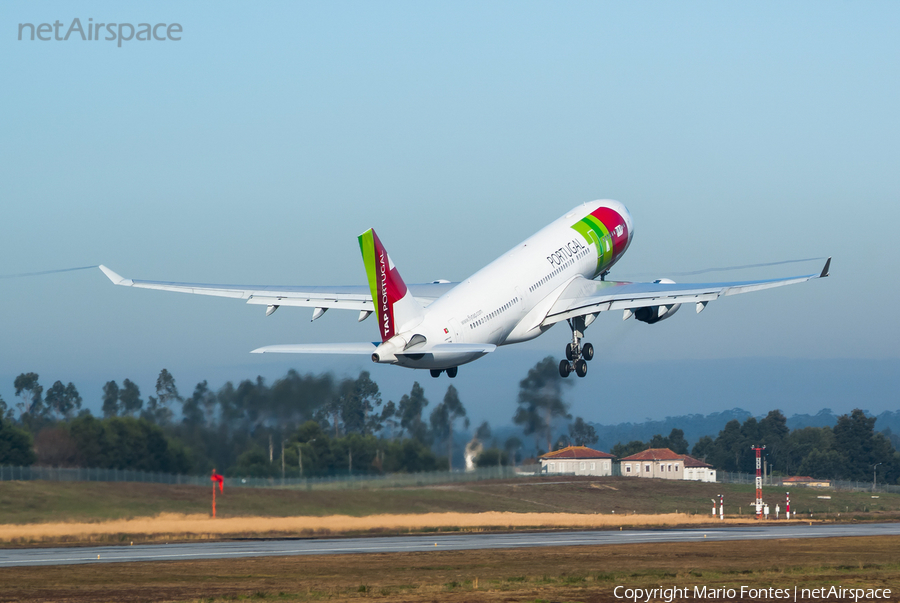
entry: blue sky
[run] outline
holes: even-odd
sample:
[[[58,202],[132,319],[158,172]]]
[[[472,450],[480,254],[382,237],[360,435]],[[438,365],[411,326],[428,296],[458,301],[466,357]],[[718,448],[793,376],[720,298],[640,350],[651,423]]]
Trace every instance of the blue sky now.
[[[900,7],[893,3],[361,3],[178,3],[4,2],[0,7],[0,190],[5,228],[0,243],[0,276],[103,263],[128,277],[181,281],[324,285],[366,282],[355,236],[374,226],[408,282],[463,278],[575,205],[598,198],[618,198],[634,215],[636,237],[613,277],[650,279],[702,268],[834,255],[831,279],[718,301],[699,316],[688,310],[652,327],[603,315],[587,332],[599,352],[589,374],[568,394],[575,413],[600,423],[742,407],[760,414],[777,404],[786,413],[865,408],[875,411],[900,408],[900,322],[894,229],[900,221],[900,36]],[[161,367],[170,369],[184,394],[205,377],[214,386],[260,374],[272,380],[287,371],[371,372],[389,398],[397,399],[418,379],[436,403],[449,382],[360,359],[251,356],[248,350],[271,343],[372,340],[375,322],[356,323],[355,313],[332,312],[310,325],[308,310],[285,308],[266,319],[261,308],[229,300],[115,288],[96,270],[0,280],[0,395],[12,402],[14,375],[35,370],[46,387],[56,380],[73,381],[96,408],[102,382],[130,377],[148,394]],[[503,423],[514,413],[517,382],[540,357],[560,354],[569,334],[560,326],[542,337],[462,368],[455,383],[474,417]],[[18,41],[18,23],[69,22],[75,17],[96,22],[182,24],[181,42]],[[675,280],[724,280],[816,272],[819,261]]]

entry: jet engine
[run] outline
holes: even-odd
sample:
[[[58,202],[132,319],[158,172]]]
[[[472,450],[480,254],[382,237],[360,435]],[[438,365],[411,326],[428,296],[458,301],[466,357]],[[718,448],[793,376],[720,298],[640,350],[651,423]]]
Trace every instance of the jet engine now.
[[[670,305],[649,306],[636,309],[633,312],[635,319],[648,324],[653,324],[670,317],[677,312],[682,304],[668,304]],[[665,284],[675,284],[675,282],[669,279],[657,279],[654,283]]]

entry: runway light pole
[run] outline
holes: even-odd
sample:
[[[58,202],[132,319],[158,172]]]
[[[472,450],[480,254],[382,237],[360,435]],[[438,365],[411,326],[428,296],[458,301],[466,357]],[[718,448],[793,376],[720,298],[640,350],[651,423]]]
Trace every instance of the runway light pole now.
[[[880,462],[874,465],[873,466],[873,486],[872,491],[874,494],[876,487],[876,476],[877,466],[884,463]]]
[[[763,512],[762,489],[761,464],[761,452],[765,449],[765,445],[761,447],[757,446],[751,446],[751,449],[755,451],[756,457],[756,515],[757,519],[761,519]]]

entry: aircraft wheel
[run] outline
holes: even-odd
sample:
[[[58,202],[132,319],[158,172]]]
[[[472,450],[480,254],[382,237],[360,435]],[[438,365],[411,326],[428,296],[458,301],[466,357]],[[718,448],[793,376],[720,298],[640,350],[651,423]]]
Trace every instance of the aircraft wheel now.
[[[452,367],[445,370],[449,378],[451,378],[451,379],[456,377],[458,372],[458,367]]]
[[[593,345],[589,343],[585,343],[582,347],[582,357],[587,361],[593,360],[594,352]]]
[[[430,373],[433,378],[437,378],[441,375],[442,371],[441,369],[430,369]]]
[[[566,359],[571,362],[575,358],[573,345],[570,343],[566,345],[565,352]]]
[[[587,362],[583,359],[578,359],[574,364],[574,368],[576,373],[578,377],[582,377],[586,376],[587,372]]]
[[[572,365],[566,360],[561,360],[559,366],[559,372],[561,377],[565,378],[569,375],[572,370]]]

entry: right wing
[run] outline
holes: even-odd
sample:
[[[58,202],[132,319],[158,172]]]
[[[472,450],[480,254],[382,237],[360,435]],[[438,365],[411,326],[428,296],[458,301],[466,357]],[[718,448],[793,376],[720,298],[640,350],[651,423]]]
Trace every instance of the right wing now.
[[[708,302],[723,297],[805,282],[813,279],[828,277],[831,259],[829,257],[820,273],[778,279],[709,283],[686,283],[682,284],[667,282],[639,283],[608,281],[594,281],[577,277],[565,288],[539,324],[546,326],[575,317],[613,310],[634,310],[639,308],[689,303],[697,303],[697,313],[704,309]]]
[[[374,310],[370,289],[367,285],[326,287],[320,286],[225,285],[155,281],[126,279],[102,264],[100,270],[116,285],[241,299],[245,299],[250,304],[266,305],[270,307],[287,306],[295,306],[328,309],[332,308],[370,312]],[[408,285],[408,289],[422,306],[426,306],[454,287],[458,283],[444,282]]]

